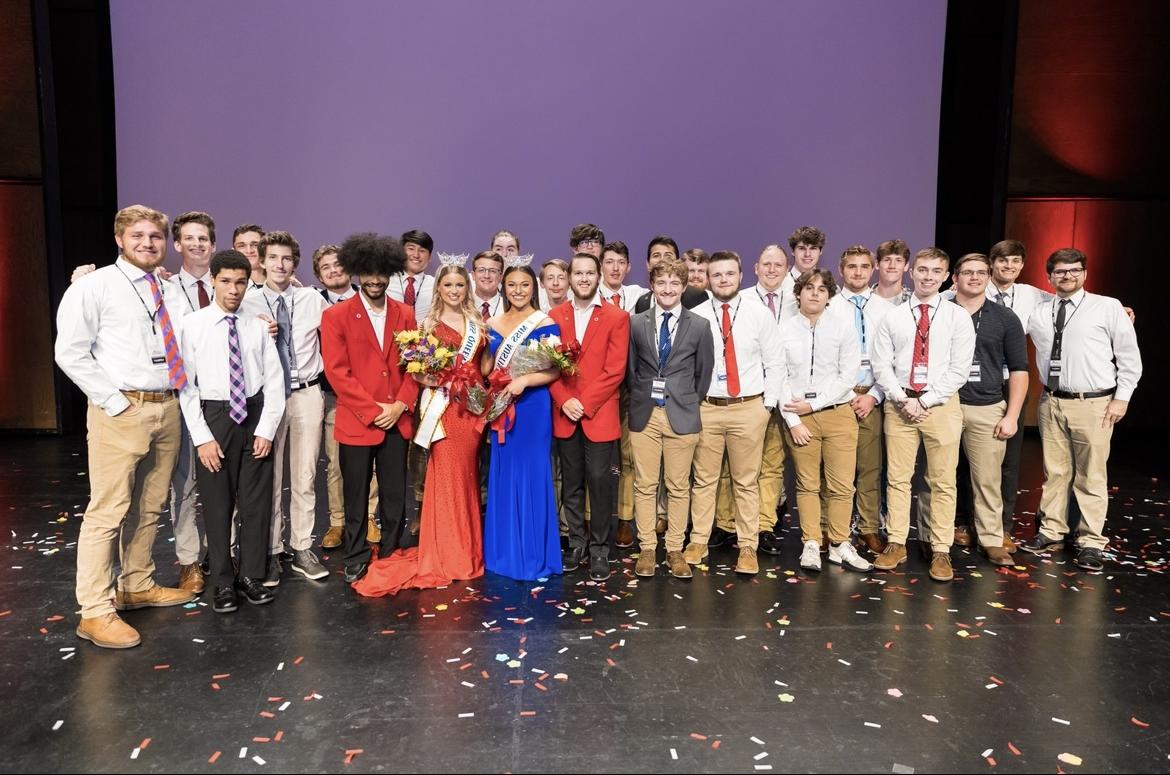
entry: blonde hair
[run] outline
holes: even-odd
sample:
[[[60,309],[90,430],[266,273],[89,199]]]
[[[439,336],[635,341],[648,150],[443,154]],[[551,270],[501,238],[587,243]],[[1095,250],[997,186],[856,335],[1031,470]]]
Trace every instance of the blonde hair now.
[[[166,214],[144,205],[132,205],[122,209],[116,214],[114,224],[114,235],[120,237],[127,228],[141,220],[146,220],[158,226],[165,234],[168,230],[168,218]]]
[[[421,328],[428,332],[432,332],[438,324],[445,305],[438,288],[444,277],[453,274],[457,274],[465,280],[465,296],[461,309],[464,319],[471,320],[482,326],[484,322],[479,312],[472,302],[473,285],[471,277],[464,267],[456,265],[448,265],[440,268],[435,277],[435,284],[431,308],[420,324]]]

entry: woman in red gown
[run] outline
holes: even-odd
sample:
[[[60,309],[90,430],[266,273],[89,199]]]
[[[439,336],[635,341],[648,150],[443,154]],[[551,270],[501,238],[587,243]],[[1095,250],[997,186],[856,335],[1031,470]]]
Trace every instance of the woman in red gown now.
[[[433,377],[415,377],[427,387],[420,400],[414,442],[430,448],[420,519],[419,546],[399,550],[372,563],[366,576],[353,584],[354,590],[365,596],[392,595],[405,588],[434,588],[483,575],[483,552],[478,465],[482,435],[477,418],[446,393]],[[471,280],[466,270],[458,264],[444,265],[436,276],[436,291],[431,311],[422,322],[422,327],[436,336],[447,347],[459,353],[457,367],[467,362],[476,375],[480,358],[487,340],[487,329],[470,300]]]

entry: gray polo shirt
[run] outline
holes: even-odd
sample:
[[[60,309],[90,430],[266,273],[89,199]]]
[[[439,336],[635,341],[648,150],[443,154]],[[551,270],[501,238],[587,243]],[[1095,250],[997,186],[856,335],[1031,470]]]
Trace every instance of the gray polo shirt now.
[[[1006,399],[1005,372],[1028,371],[1028,362],[1025,336],[1022,325],[1010,308],[986,300],[982,306],[970,319],[976,330],[976,345],[971,374],[975,374],[975,366],[978,365],[978,379],[971,378],[959,391],[960,403],[966,405],[985,406],[997,403]]]

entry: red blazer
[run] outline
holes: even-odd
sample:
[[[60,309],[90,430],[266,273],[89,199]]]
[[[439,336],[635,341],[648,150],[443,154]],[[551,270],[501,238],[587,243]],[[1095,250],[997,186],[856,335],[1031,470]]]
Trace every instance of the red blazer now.
[[[408,306],[386,297],[387,313],[383,350],[380,346],[359,293],[349,299],[334,305],[324,312],[320,329],[323,361],[327,379],[338,397],[334,437],[338,442],[354,446],[375,446],[383,441],[386,433],[372,423],[381,412],[376,402],[389,403],[400,400],[407,405],[396,425],[403,438],[412,436],[412,415],[419,393],[419,383],[406,375],[399,363],[399,350],[394,337],[400,331],[416,328],[414,311]]]
[[[578,426],[562,412],[562,406],[571,398],[578,398],[585,408],[580,424],[587,438],[594,442],[612,441],[620,438],[619,391],[624,378],[629,347],[630,320],[628,313],[613,305],[604,303],[594,310],[583,341],[579,341],[576,333],[573,303],[570,299],[551,310],[548,315],[559,325],[562,340],[568,344],[580,342],[581,350],[577,363],[578,372],[573,375],[564,373],[549,386],[554,411],[553,426],[555,438],[569,438]]]

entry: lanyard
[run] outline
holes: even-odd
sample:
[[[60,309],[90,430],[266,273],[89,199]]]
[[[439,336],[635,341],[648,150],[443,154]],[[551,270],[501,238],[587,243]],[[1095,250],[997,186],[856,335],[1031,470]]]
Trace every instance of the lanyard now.
[[[815,331],[819,320],[810,325],[811,342],[810,357],[809,380],[808,384],[810,388],[814,380],[816,337]]]
[[[156,321],[157,309],[152,313],[134,284],[134,280],[119,266],[119,270],[127,280],[151,322],[152,328],[152,332],[157,335]],[[160,299],[161,297],[161,288],[160,290]],[[158,282],[157,277],[155,282]]]
[[[861,310],[860,323],[860,335],[861,339],[860,344],[860,349],[863,354],[867,353],[867,340],[865,310],[873,295],[866,296],[863,304],[859,307],[855,304],[854,299],[862,294],[856,294],[848,299],[849,303],[856,309]]]
[[[727,342],[733,332],[735,322],[737,318],[741,305],[741,299],[736,305],[734,313],[732,313],[728,329],[728,335],[722,334],[721,313],[716,307],[714,299],[711,302],[712,309],[718,323],[721,337],[723,342],[725,358]],[[722,304],[727,302],[720,302]]]
[[[1073,307],[1072,312],[1067,317],[1065,321],[1064,327],[1059,333],[1062,335],[1069,325],[1072,319],[1081,307],[1084,301],[1083,296],[1080,303],[1073,302],[1071,297],[1067,299]],[[1067,300],[1057,297],[1054,298],[1051,316],[1054,332],[1056,332],[1056,321],[1061,301]]]
[[[288,311],[289,311],[290,333],[290,340],[291,338],[291,330],[294,317],[294,312],[295,302],[292,296],[290,296],[287,301]],[[266,293],[262,293],[265,301],[274,320],[277,318],[271,302]],[[277,296],[279,297],[283,297],[283,292]]]
[[[627,286],[623,285],[618,292],[611,292],[612,289],[605,287],[603,294],[603,303],[612,303],[612,297],[616,295],[621,297],[620,307],[624,312],[627,308],[626,306],[627,300]]]
[[[776,305],[775,320],[779,323],[783,307],[783,291],[782,287],[778,292],[774,292],[777,298]],[[767,307],[767,302],[764,294],[761,294],[758,287],[754,290],[765,307]]]
[[[906,303],[915,324],[915,335],[921,344],[925,344],[929,339],[930,330],[933,324],[933,319],[938,313],[942,306],[941,299],[928,319],[927,329],[925,335],[918,333],[917,329],[919,318],[915,317],[915,310],[920,304],[912,304]]]
[[[680,303],[680,307],[670,311],[674,321],[667,321],[668,339],[673,343],[673,339],[680,320],[682,308]],[[655,323],[657,316],[651,318],[656,354],[660,351],[660,323]],[[659,311],[660,314],[667,311],[661,310],[654,304],[653,309]]]
[[[1006,306],[1009,308],[1014,310],[1014,299],[1016,292],[1016,285],[1013,283],[1009,293],[1005,293],[997,287],[996,288],[997,293],[1004,296],[1007,302]]]
[[[416,297],[416,304],[421,295],[426,285],[426,281],[430,276],[425,274],[420,274],[419,277],[420,278],[415,289]],[[405,298],[406,280],[406,276],[405,273],[398,275],[400,290],[403,299]]]

